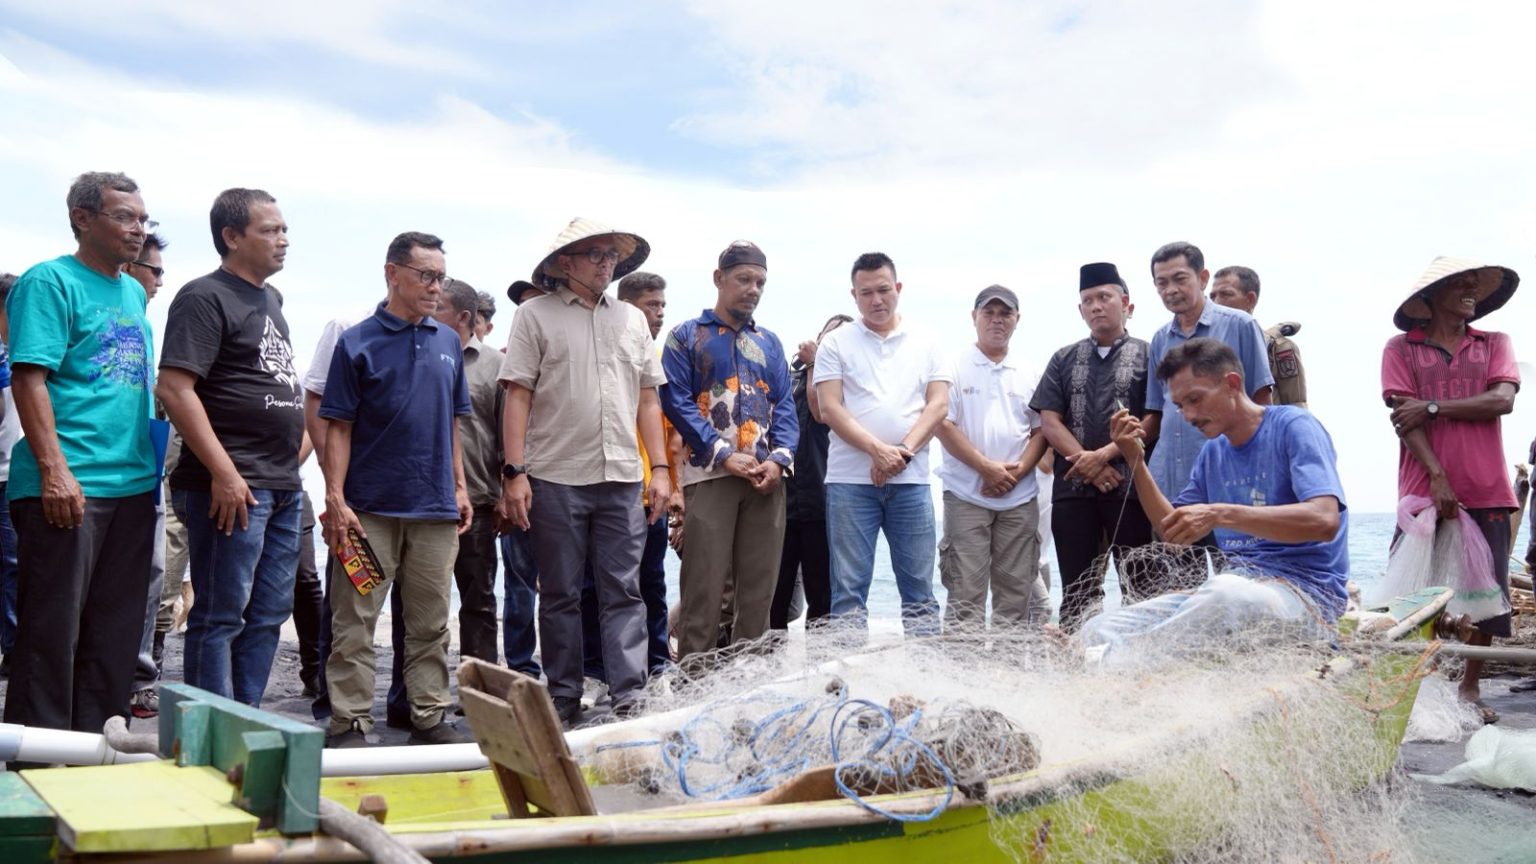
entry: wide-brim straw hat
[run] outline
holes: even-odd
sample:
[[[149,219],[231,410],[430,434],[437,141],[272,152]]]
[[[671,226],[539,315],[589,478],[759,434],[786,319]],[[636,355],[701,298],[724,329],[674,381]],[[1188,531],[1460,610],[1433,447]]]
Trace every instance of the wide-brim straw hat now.
[[[649,243],[636,234],[618,231],[594,220],[576,217],[564,228],[550,247],[550,251],[535,269],[531,280],[535,285],[546,286],[555,281],[564,281],[565,275],[559,270],[556,259],[558,255],[578,242],[595,237],[611,237],[621,257],[614,268],[613,279],[617,280],[637,270],[648,257],[650,250]]]
[[[1441,256],[1435,258],[1414,285],[1408,298],[1397,309],[1393,318],[1394,325],[1400,330],[1407,331],[1428,322],[1431,316],[1430,300],[1435,290],[1448,279],[1466,273],[1475,273],[1478,279],[1477,300],[1474,314],[1470,320],[1477,320],[1500,308],[1507,303],[1519,284],[1518,273],[1508,268],[1467,259]]]

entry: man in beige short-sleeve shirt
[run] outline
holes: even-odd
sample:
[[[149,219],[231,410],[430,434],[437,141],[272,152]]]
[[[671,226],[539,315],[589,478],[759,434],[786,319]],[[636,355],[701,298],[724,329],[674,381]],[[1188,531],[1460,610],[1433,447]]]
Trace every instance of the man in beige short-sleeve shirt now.
[[[636,428],[650,453],[666,453],[657,388],[665,380],[643,312],[605,293],[608,283],[637,269],[650,252],[644,239],[577,218],[559,236],[533,276],[556,289],[523,305],[515,319],[499,377],[508,394],[504,420],[503,512],[518,528],[529,531],[540,577],[539,630],[543,666],[561,722],[574,725],[581,713],[582,661],[580,594],[584,570],[590,562],[598,594],[603,656],[615,715],[631,713],[646,677],[646,625],[638,573],[647,523],[661,517],[672,489],[665,465],[654,465],[647,512],[641,505],[643,471]]]

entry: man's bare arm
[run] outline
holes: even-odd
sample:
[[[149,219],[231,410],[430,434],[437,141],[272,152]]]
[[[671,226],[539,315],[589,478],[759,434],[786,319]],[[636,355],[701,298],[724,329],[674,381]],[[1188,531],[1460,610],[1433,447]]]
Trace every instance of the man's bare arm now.
[[[327,434],[328,421],[319,416],[319,410],[322,400],[322,395],[305,389],[304,399],[305,427],[314,450],[317,461],[321,466],[323,472],[325,463],[324,453]]]
[[[242,531],[249,526],[248,508],[256,505],[257,501],[215,434],[201,400],[195,392],[198,376],[187,370],[171,367],[162,367],[155,391],[170,420],[182,437],[184,445],[190,449],[210,474],[211,505],[209,514],[218,529],[228,536],[237,525]]]
[[[917,420],[904,436],[901,445],[915,453],[924,448],[932,438],[937,427],[945,418],[948,412],[949,381],[930,381],[925,388],[925,405]]]
[[[41,366],[17,363],[12,370],[13,399],[25,440],[39,466],[41,495],[45,518],[51,526],[78,528],[83,523],[84,495],[63,454],[57,435],[56,421],[46,383],[49,370]]]

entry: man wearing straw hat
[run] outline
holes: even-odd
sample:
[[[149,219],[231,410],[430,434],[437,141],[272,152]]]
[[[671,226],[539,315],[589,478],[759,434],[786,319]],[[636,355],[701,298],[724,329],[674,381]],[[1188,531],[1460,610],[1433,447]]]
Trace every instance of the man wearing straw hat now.
[[[548,686],[563,724],[575,724],[581,712],[583,658],[580,595],[584,569],[591,564],[599,598],[604,660],[615,715],[626,716],[634,710],[646,677],[646,615],[638,574],[648,523],[662,517],[672,490],[666,464],[653,463],[648,514],[641,506],[643,471],[635,427],[649,454],[666,454],[657,387],[665,381],[644,312],[605,293],[608,283],[637,269],[650,252],[643,238],[577,217],[560,234],[533,276],[556,282],[555,293],[529,301],[516,316],[499,378],[509,393],[504,418],[503,505],[514,525],[530,532],[540,579],[539,634]]]
[[[1494,636],[1511,636],[1507,557],[1514,532],[1509,516],[1518,507],[1505,465],[1500,418],[1511,412],[1520,380],[1514,350],[1507,334],[1475,329],[1470,324],[1503,306],[1518,287],[1518,275],[1510,269],[1456,258],[1436,257],[1394,313],[1393,322],[1402,333],[1387,341],[1382,360],[1382,390],[1395,434],[1400,438],[1399,496],[1427,498],[1442,520],[1454,520],[1464,510],[1485,537],[1491,554],[1492,574],[1502,596],[1483,610],[1470,644],[1488,646]],[[1477,706],[1484,722],[1496,722],[1497,714],[1480,700],[1481,660],[1467,660],[1459,691],[1460,698]]]

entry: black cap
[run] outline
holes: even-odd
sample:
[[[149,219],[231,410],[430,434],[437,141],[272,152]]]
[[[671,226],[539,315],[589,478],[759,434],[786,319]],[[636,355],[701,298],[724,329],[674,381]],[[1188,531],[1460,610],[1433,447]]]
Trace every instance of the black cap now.
[[[1128,293],[1128,289],[1115,264],[1106,262],[1084,264],[1080,269],[1080,291],[1108,284],[1115,284],[1119,285],[1123,293]]]
[[[978,294],[973,309],[979,309],[992,300],[999,300],[1016,313],[1019,309],[1019,300],[1013,291],[1001,285],[991,285]]]
[[[519,280],[511,284],[507,290],[508,297],[516,304],[521,305],[523,302],[523,295],[530,290],[538,290],[546,292],[548,291],[527,281]]]
[[[757,245],[749,241],[738,240],[731,243],[720,255],[718,259],[718,268],[723,271],[733,267],[745,264],[755,265],[766,269],[767,265],[766,256]]]

